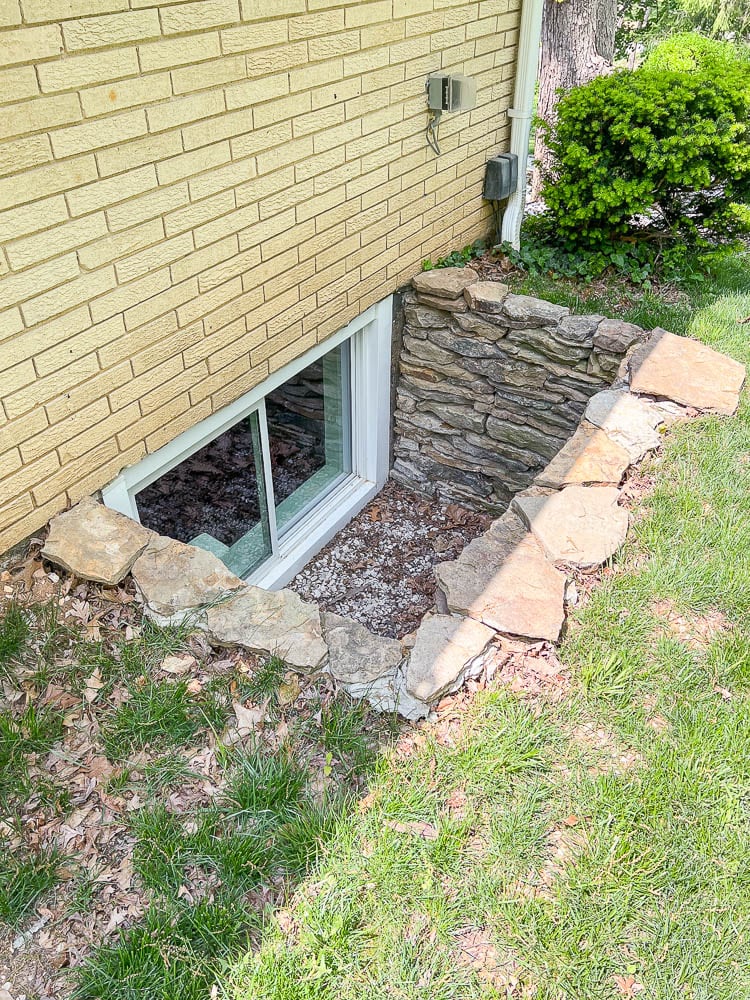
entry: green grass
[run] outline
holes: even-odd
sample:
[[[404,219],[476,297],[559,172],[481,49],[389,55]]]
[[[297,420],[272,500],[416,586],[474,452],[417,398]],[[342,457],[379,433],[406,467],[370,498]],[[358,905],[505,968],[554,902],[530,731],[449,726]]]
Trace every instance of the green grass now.
[[[60,881],[61,856],[55,851],[45,851],[32,855],[3,854],[0,858],[0,926],[5,923],[18,928],[30,914],[38,900],[52,889]]]
[[[63,730],[62,713],[48,709],[37,709],[32,705],[19,713],[5,712],[0,714],[0,806],[11,808],[31,791],[28,778],[28,758],[33,754],[43,754],[49,751],[61,736]]]
[[[106,754],[113,760],[123,760],[134,753],[147,747],[156,752],[186,745],[194,738],[200,727],[200,715],[197,703],[188,690],[185,681],[172,682],[148,680],[141,685],[133,685],[130,690],[130,700],[118,708],[112,717],[105,722],[102,731],[102,738]]]
[[[17,602],[11,601],[0,612],[0,678],[10,679],[13,675],[13,669],[15,662],[26,644],[29,634],[29,625],[27,616]]]
[[[515,696],[492,691],[477,695],[462,725],[447,741],[428,738],[409,755],[380,758],[370,781],[369,809],[344,811],[331,829],[314,877],[303,884],[291,907],[296,930],[290,936],[288,916],[266,927],[261,945],[221,977],[230,1000],[391,1000],[480,1000],[532,995],[538,1000],[606,1000],[627,994],[629,978],[648,1000],[729,1000],[750,995],[750,978],[746,958],[750,925],[750,404],[747,391],[736,419],[705,417],[674,428],[648,470],[656,480],[616,566],[574,616],[560,655],[573,676],[565,700],[525,703]],[[648,295],[587,301],[586,308],[690,334],[750,365],[750,328],[739,321],[750,315],[750,259],[719,260],[709,280],[675,303]],[[488,978],[461,963],[456,936],[466,927],[481,929],[505,971]],[[688,621],[704,615],[726,623],[702,642],[684,642],[658,614],[659,602],[666,602]],[[535,279],[521,290],[575,304],[576,290]],[[333,718],[327,749],[335,755],[357,731]]]

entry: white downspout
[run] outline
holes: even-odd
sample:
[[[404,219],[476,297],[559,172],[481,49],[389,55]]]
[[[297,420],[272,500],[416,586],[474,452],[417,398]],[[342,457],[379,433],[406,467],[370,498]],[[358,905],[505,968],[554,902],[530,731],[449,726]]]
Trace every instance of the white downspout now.
[[[503,218],[501,239],[518,249],[526,195],[528,154],[535,88],[538,74],[542,19],[544,0],[523,0],[520,29],[514,98],[514,107],[508,110],[508,116],[512,119],[510,151],[518,156],[518,189],[508,200]]]

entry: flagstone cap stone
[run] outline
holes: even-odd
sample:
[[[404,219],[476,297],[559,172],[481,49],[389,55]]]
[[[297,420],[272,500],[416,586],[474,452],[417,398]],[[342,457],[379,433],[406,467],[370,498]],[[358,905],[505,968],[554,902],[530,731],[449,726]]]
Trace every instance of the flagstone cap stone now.
[[[661,443],[661,436],[657,429],[663,422],[664,418],[659,409],[648,402],[625,391],[613,390],[604,390],[593,396],[588,403],[584,416],[584,420],[602,429],[612,440],[620,445],[628,452],[632,464],[638,461],[648,452],[657,449]]]
[[[154,536],[152,532],[131,519],[104,506],[92,498],[86,497],[71,509],[56,516],[50,521],[49,533],[42,550],[43,558],[78,577],[111,586],[118,585],[130,571],[133,565]]]
[[[469,616],[500,632],[535,639],[558,640],[564,621],[565,577],[546,558],[540,546],[517,515],[510,510],[494,523],[488,532],[470,542],[456,560],[439,564],[434,568],[438,584],[450,612]]]
[[[417,274],[412,281],[413,286],[418,293],[438,298],[457,299],[462,296],[465,288],[472,284],[477,282],[477,272],[470,267],[437,268]]]
[[[329,669],[334,678],[344,684],[366,685],[391,672],[395,671],[405,657],[401,643],[397,640],[375,635],[357,621],[340,615],[324,612],[322,616],[323,631],[330,655]]]
[[[210,640],[223,647],[239,646],[255,653],[277,655],[288,667],[305,672],[313,671],[322,667],[328,654],[328,647],[323,637],[320,613],[317,605],[305,602],[291,590],[268,591],[249,585],[243,585],[243,589],[225,601],[213,605],[206,610],[205,629]]]
[[[430,704],[434,703],[447,693],[457,690],[469,676],[477,676],[483,667],[482,654],[495,637],[494,631],[475,620],[443,615],[437,615],[423,620],[416,633],[415,641],[406,671],[406,688],[408,693],[423,702]]]
[[[500,282],[484,280],[476,282],[464,289],[464,296],[470,309],[488,313],[498,313],[502,312],[504,302],[509,292],[509,286]]]
[[[133,565],[132,574],[137,587],[149,611],[158,619],[169,619],[203,607],[233,591],[245,586],[244,582],[228,570],[216,556],[205,550],[162,536],[152,536],[150,543]]]
[[[570,314],[570,309],[541,299],[525,295],[509,294],[504,301],[503,313],[518,327],[555,326]]]
[[[638,348],[630,360],[631,392],[662,397],[700,409],[730,415],[735,413],[746,374],[744,365],[695,340],[675,335],[657,327],[648,342]]]
[[[539,485],[557,489],[573,484],[619,485],[631,461],[629,453],[606,433],[592,424],[584,421],[575,433],[534,481]]]
[[[629,524],[628,511],[617,504],[620,492],[617,488],[600,486],[570,486],[548,496],[520,495],[513,498],[512,507],[519,513],[552,561],[587,568],[597,567],[607,561],[625,541]]]

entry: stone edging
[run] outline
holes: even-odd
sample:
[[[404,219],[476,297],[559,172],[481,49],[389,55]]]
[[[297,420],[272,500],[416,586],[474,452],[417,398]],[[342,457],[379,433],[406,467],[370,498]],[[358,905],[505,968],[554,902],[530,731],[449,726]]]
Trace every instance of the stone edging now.
[[[649,337],[635,336],[626,363],[618,362],[618,388],[603,389],[588,400],[579,428],[529,487],[516,493],[508,510],[483,535],[469,543],[456,560],[437,565],[438,613],[426,616],[415,633],[401,641],[379,637],[352,619],[330,614],[288,590],[269,592],[242,582],[209,552],[158,535],[89,498],[52,519],[43,557],[84,579],[115,585],[131,573],[148,615],[163,623],[191,616],[213,644],[281,656],[290,668],[303,672],[328,671],[350,696],[367,698],[379,711],[397,711],[407,719],[423,719],[441,699],[484,671],[487,654],[502,636],[557,642],[563,629],[571,570],[596,568],[612,557],[627,536],[628,513],[618,502],[624,473],[661,444],[661,430],[671,422],[704,411],[734,414],[745,377],[744,366],[695,341],[655,329]],[[465,269],[442,272],[441,287],[456,295],[434,295],[443,311],[447,301],[455,312],[465,303],[508,314],[507,289],[498,283],[469,281]],[[544,316],[549,303],[517,296],[509,307]]]

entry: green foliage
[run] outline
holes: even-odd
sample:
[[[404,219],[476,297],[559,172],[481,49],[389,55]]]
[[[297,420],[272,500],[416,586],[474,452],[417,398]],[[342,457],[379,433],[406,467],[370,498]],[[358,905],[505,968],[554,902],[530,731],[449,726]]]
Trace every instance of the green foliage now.
[[[430,258],[425,259],[422,264],[422,270],[427,271],[435,269],[453,267],[462,267],[469,263],[471,260],[480,258],[487,251],[487,245],[485,241],[481,240],[476,240],[473,244],[467,245],[461,250],[455,250],[433,262]]]
[[[23,797],[28,791],[28,778],[27,757],[31,754],[42,754],[48,752],[61,736],[63,728],[61,713],[46,709],[39,710],[33,706],[28,706],[21,715],[14,716],[11,712],[0,713],[0,804],[7,804],[11,799]]]
[[[657,5],[651,0],[621,0],[618,4],[618,24],[616,36],[616,53],[618,58],[626,58],[634,51],[644,50],[648,52],[655,44],[676,34],[687,32],[699,33],[724,38],[747,39],[750,32],[750,7],[745,0],[661,0]]]
[[[229,779],[226,795],[227,801],[236,812],[242,812],[269,819],[286,819],[296,813],[308,777],[289,754],[282,750],[272,755],[259,750],[248,750],[239,755]]]
[[[187,744],[199,730],[201,718],[199,706],[188,690],[185,681],[175,683],[150,681],[140,686],[133,686],[130,700],[118,708],[114,715],[102,728],[102,739],[107,755],[113,760],[123,759],[133,752],[149,747],[154,751]]]
[[[0,923],[7,923],[14,927],[19,926],[30,913],[39,898],[55,886],[60,879],[61,857],[56,851],[40,852],[34,856],[21,857],[4,851],[0,856]]]
[[[77,973],[77,984],[73,994],[74,1000],[144,1000],[207,1000],[223,961],[248,943],[248,932],[254,922],[242,902],[222,895],[219,899],[150,908],[142,924],[123,933],[115,944],[98,949]]]
[[[17,602],[11,601],[5,607],[0,615],[0,677],[11,677],[13,664],[25,645],[29,635],[29,625],[25,614]]]
[[[555,127],[545,126],[554,161],[553,172],[545,178],[543,193],[551,224],[564,246],[597,250],[611,246],[615,240],[655,238],[699,243],[707,239],[730,241],[750,230],[750,213],[742,206],[750,202],[750,65],[746,53],[723,43],[696,44],[690,39],[655,50],[652,64],[598,78],[568,93],[559,102]],[[677,70],[663,67],[684,64],[693,68]]]

